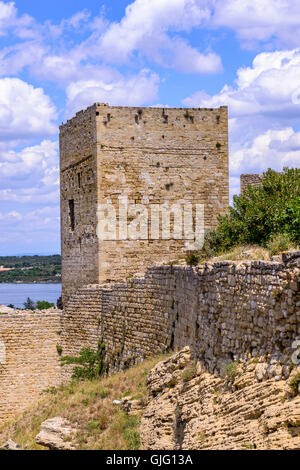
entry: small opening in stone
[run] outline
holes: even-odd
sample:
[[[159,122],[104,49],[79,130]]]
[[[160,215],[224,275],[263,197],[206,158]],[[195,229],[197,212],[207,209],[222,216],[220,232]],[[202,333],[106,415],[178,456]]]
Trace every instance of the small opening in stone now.
[[[74,199],[70,199],[72,200],[69,200],[69,213],[70,227],[71,231],[74,231],[75,227],[75,218],[74,203]]]

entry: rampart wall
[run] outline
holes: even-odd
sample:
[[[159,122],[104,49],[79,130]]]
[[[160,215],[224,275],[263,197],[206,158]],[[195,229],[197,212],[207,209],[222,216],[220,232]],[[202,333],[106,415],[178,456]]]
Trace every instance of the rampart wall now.
[[[21,410],[39,397],[41,391],[70,380],[70,369],[60,367],[57,345],[62,348],[62,355],[77,355],[83,347],[97,348],[98,341],[104,341],[106,349],[106,359],[110,372],[128,367],[150,355],[170,349],[180,349],[187,345],[191,346],[195,358],[202,361],[209,371],[218,373],[225,362],[249,355],[253,357],[267,354],[271,365],[280,365],[280,372],[288,377],[292,364],[293,342],[300,338],[300,293],[299,288],[300,274],[300,252],[284,255],[282,262],[245,261],[224,261],[197,267],[163,266],[149,268],[143,277],[134,276],[122,283],[84,286],[72,296],[62,313],[4,314],[0,316],[0,421]],[[273,373],[278,375],[278,367],[273,367]]]
[[[93,285],[80,289],[67,305],[64,314],[62,344],[65,354],[75,354],[84,346],[97,347],[98,340],[103,340],[106,346],[109,364],[112,370],[128,366],[146,356],[171,348],[179,349],[187,345],[191,346],[197,358],[203,360],[210,370],[218,369],[223,361],[248,353],[252,355],[268,354],[286,366],[290,362],[292,341],[300,337],[299,280],[299,268],[300,258],[299,253],[281,263],[256,261],[230,262],[222,262],[195,267],[162,266],[148,269],[144,278],[135,277],[123,283],[104,286]]]
[[[61,313],[42,313],[32,313],[4,314],[0,315],[0,422],[13,414],[23,410],[27,406],[35,401],[43,390],[60,383],[61,368],[58,360],[57,345],[59,341],[61,330]]]

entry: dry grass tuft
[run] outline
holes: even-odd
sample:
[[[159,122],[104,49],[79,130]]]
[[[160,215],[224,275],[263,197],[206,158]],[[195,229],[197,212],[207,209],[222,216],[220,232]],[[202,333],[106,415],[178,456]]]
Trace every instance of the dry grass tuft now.
[[[270,261],[270,255],[269,250],[260,246],[252,245],[246,245],[244,246],[238,246],[234,248],[229,252],[216,257],[210,259],[209,262],[222,261],[228,260],[232,261],[247,260],[259,260]]]

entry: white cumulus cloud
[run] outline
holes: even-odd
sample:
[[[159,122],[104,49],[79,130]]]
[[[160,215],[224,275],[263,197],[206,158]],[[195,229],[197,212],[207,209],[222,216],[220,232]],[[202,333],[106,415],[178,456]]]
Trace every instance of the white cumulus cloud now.
[[[293,128],[289,127],[278,130],[269,130],[255,137],[252,142],[247,143],[233,153],[230,160],[230,166],[232,174],[239,174],[243,172],[249,173],[262,172],[270,168],[279,171],[286,166],[295,167],[299,167],[300,161],[300,132],[295,132]]]
[[[2,253],[13,252],[15,253],[36,251],[36,247],[40,248],[42,239],[43,243],[43,247],[40,251],[50,251],[54,250],[59,252],[60,240],[59,229],[60,225],[59,206],[54,207],[50,206],[46,206],[42,208],[29,211],[22,213],[17,210],[4,213],[0,213],[0,244]]]
[[[182,101],[186,106],[217,107],[221,105],[228,105],[230,118],[229,124],[230,146],[230,163],[231,177],[236,178],[242,173],[248,172],[252,173],[266,171],[269,167],[280,171],[284,166],[299,167],[300,163],[300,134],[295,130],[300,124],[300,49],[288,51],[278,51],[271,53],[262,53],[256,56],[251,67],[244,67],[238,70],[234,87],[225,85],[221,91],[214,96],[210,96],[202,91],[197,92]],[[232,184],[235,191],[237,187],[237,180],[233,179]]]
[[[225,85],[219,93],[213,96],[208,95],[202,91],[196,93],[182,101],[188,106],[195,105],[207,106],[207,107],[223,105],[227,104],[230,108],[231,117],[255,115],[265,115],[269,118],[284,119],[285,117],[298,119],[300,115],[300,49],[296,49],[289,51],[278,51],[270,53],[262,53],[256,56],[251,67],[243,67],[238,70],[235,86],[231,86]]]
[[[21,203],[44,204],[52,203],[57,204],[59,195],[59,182],[58,143],[47,140],[43,140],[40,144],[25,148],[18,152],[11,150],[2,150],[0,153],[0,200],[5,201],[15,201]]]
[[[210,23],[216,26],[225,26],[237,32],[238,36],[249,45],[253,45],[260,41],[266,42],[270,44],[274,43],[278,46],[291,48],[299,46],[300,24],[300,4],[299,0],[216,0],[214,3],[215,8],[213,17]]]
[[[139,56],[144,56],[162,66],[176,68],[184,72],[209,73],[216,73],[222,70],[222,65],[220,57],[211,51],[200,51],[192,46],[178,34],[183,31],[189,31],[194,27],[200,27],[208,21],[211,15],[210,2],[202,0],[136,0],[127,7],[125,15],[119,23],[111,23],[106,30],[96,41],[93,35],[93,41],[87,41],[88,54],[100,57],[107,63],[124,63],[130,61],[136,52]]]
[[[77,111],[91,105],[96,102],[106,102],[112,105],[120,105],[137,106],[148,103],[156,99],[158,90],[159,79],[158,75],[143,69],[139,74],[127,78],[123,77],[115,81],[87,80],[78,81],[70,84],[67,88],[68,108],[68,118]]]
[[[56,132],[56,127],[53,122],[56,117],[56,110],[51,100],[44,92],[42,88],[35,88],[31,85],[17,78],[4,78],[0,80],[0,139],[5,140],[26,140],[46,136]]]
[[[17,13],[17,11],[14,5],[14,2],[5,3],[1,1],[0,2],[0,35],[1,35],[5,34],[9,25],[15,22]]]

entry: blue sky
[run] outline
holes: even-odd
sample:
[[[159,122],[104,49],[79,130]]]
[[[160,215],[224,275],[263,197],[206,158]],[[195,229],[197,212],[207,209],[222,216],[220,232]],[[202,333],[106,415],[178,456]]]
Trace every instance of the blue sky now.
[[[96,102],[107,102],[113,105],[144,105],[213,107],[223,105],[229,105],[230,153],[230,181],[231,195],[239,192],[239,175],[244,172],[261,172],[270,167],[279,170],[286,166],[300,166],[300,0],[115,0],[106,1],[84,0],[70,0],[43,2],[36,0],[18,0],[11,2],[0,0],[0,254],[39,253],[56,253],[60,251],[58,157],[58,124],[73,116],[75,112]]]

